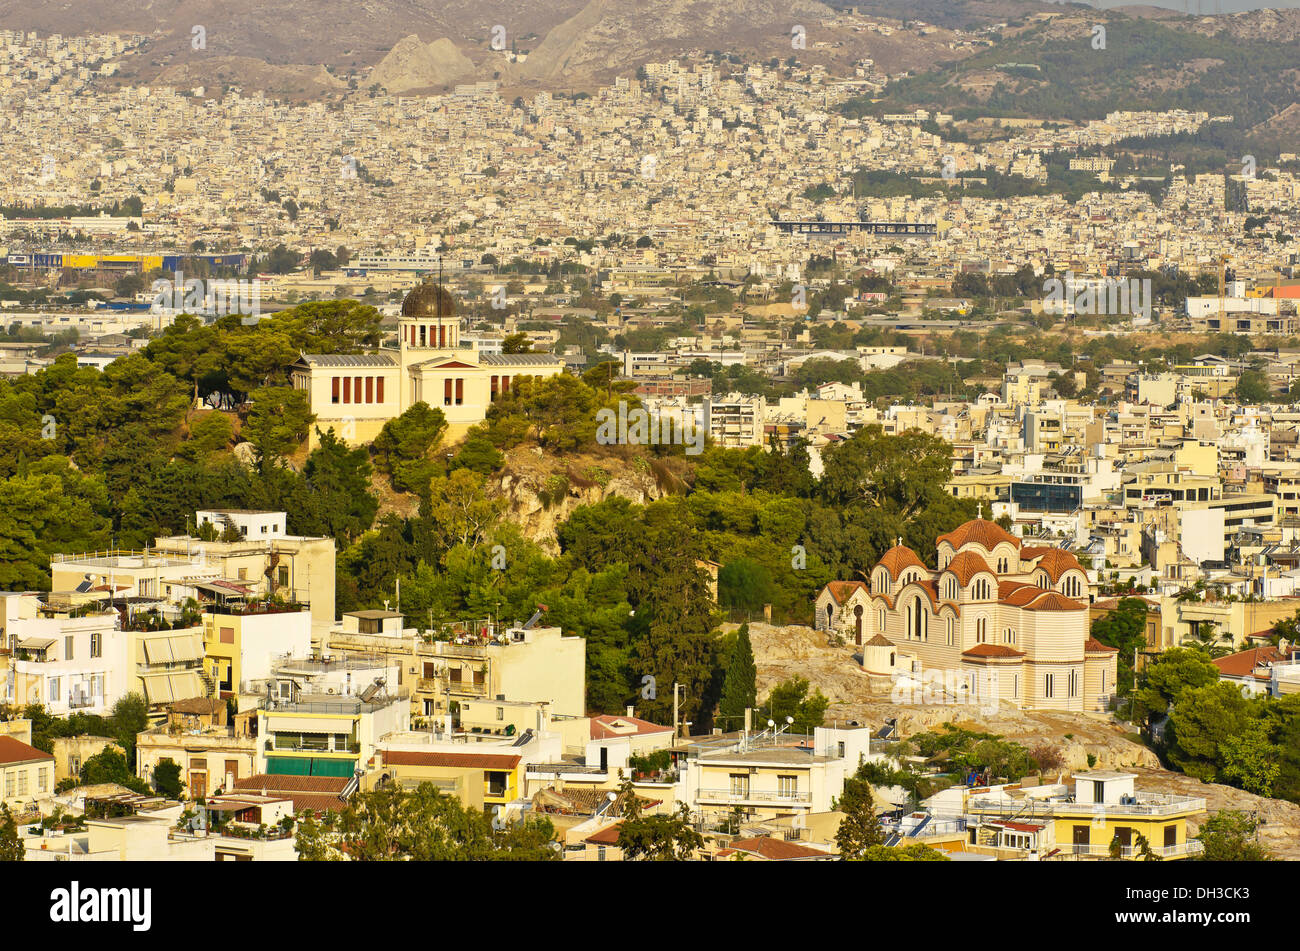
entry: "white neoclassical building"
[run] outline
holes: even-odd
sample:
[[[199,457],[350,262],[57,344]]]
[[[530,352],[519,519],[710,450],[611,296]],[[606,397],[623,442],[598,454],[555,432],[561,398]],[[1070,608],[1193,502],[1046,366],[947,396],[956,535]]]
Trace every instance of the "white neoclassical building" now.
[[[412,290],[402,304],[396,346],[386,345],[373,352],[356,354],[304,354],[289,368],[294,388],[308,392],[311,411],[317,416],[309,445],[316,446],[315,428],[325,431],[333,427],[335,435],[354,445],[375,439],[385,423],[421,401],[441,410],[448,421],[448,440],[458,439],[469,427],[484,420],[491,402],[511,390],[520,376],[554,376],[564,371],[563,359],[553,354],[486,354],[462,343],[459,319],[453,315],[450,296],[437,285],[426,281]]]
[[[816,612],[817,627],[840,635],[863,648],[863,666],[869,673],[894,677],[943,672],[942,683],[964,684],[965,688],[1023,708],[1105,711],[1116,686],[1116,651],[1089,636],[1088,577],[1074,555],[1056,547],[1029,547],[993,522],[976,518],[937,539],[936,568],[928,568],[916,553],[900,543],[885,552],[871,572],[869,581],[832,581],[817,595]]]

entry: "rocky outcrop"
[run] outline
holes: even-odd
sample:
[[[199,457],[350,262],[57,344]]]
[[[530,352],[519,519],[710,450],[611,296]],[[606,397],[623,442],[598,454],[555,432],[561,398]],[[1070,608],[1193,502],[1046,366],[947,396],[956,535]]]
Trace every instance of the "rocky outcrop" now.
[[[697,49],[714,37],[775,46],[774,37],[789,47],[789,32],[795,24],[812,24],[834,17],[834,10],[813,0],[741,0],[724,4],[703,0],[662,0],[653,4],[635,4],[620,0],[592,0],[577,14],[552,28],[523,64],[522,79],[544,81],[560,78],[607,76],[626,70],[629,63],[640,63],[662,57],[665,51]]]
[[[473,77],[475,69],[473,63],[465,57],[451,40],[444,37],[426,45],[416,35],[412,34],[401,39],[371,72],[369,81],[382,87],[391,94],[443,87]]]
[[[494,476],[489,486],[491,494],[507,503],[506,518],[519,526],[523,534],[552,554],[558,554],[556,530],[580,505],[595,504],[617,495],[637,504],[643,504],[665,495],[661,480],[643,457],[599,456],[548,457],[535,448],[514,450],[500,473]]]
[[[887,719],[896,717],[901,736],[933,730],[948,722],[965,729],[996,734],[1031,749],[1049,745],[1061,755],[1064,769],[1159,767],[1158,756],[1141,743],[1134,740],[1127,725],[1115,723],[1105,716],[1044,711],[1024,711],[1005,703],[992,709],[970,704],[893,702],[890,680],[870,676],[862,670],[851,648],[831,645],[824,634],[802,625],[780,626],[751,622],[750,632],[758,673],[758,693],[761,698],[774,685],[795,676],[805,677],[831,701],[826,714],[827,722],[843,724],[855,721],[877,727]]]

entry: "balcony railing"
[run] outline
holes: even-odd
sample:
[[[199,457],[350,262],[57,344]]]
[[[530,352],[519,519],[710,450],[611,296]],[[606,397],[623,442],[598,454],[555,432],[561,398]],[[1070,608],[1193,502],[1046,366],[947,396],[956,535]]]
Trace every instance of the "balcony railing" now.
[[[1072,815],[1084,816],[1141,815],[1155,816],[1202,812],[1206,810],[1206,799],[1171,794],[1143,793],[1139,802],[1119,803],[1092,803],[1069,800],[1014,800],[989,797],[971,797],[967,809],[976,814],[1008,816],[1019,815],[1027,816]]]
[[[1149,850],[1153,855],[1163,858],[1170,858],[1200,854],[1203,850],[1203,844],[1198,840],[1189,840],[1185,842],[1170,846],[1150,846]],[[1097,844],[1083,845],[1068,845],[1060,846],[1060,857],[1068,858],[1072,856],[1078,857],[1093,856],[1108,858],[1112,855],[1110,846]],[[1143,857],[1142,849],[1134,846],[1120,847],[1119,856],[1125,859],[1139,859]]]
[[[487,683],[476,683],[469,681],[453,681],[445,675],[435,677],[423,677],[418,679],[416,685],[417,691],[425,693],[439,693],[446,692],[453,694],[476,696],[486,696],[488,689]]]
[[[478,659],[487,658],[487,644],[459,644],[449,641],[435,641],[423,645],[418,649],[417,653],[448,657],[468,657]]]
[[[811,802],[811,793],[807,791],[781,792],[780,791],[751,789],[747,790],[736,790],[725,788],[699,789],[697,798],[701,800],[735,802],[769,802],[802,804]]]

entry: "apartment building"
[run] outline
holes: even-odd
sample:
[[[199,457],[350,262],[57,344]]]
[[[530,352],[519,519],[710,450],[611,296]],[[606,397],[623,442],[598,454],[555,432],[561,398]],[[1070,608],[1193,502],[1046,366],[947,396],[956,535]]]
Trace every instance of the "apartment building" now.
[[[851,777],[861,763],[873,757],[870,747],[870,731],[866,728],[838,729],[817,727],[811,737],[794,738],[770,729],[756,736],[705,738],[678,746],[681,775],[677,797],[706,822],[723,820],[739,811],[747,820],[775,819],[831,811],[834,801],[842,794],[845,777]]]
[[[155,770],[162,761],[169,760],[178,765],[186,796],[192,800],[205,797],[218,790],[231,791],[238,780],[255,774],[257,761],[256,709],[243,710],[231,719],[226,701],[213,698],[192,698],[167,704],[165,722],[137,734],[135,773],[146,782],[152,784]]]
[[[205,606],[203,616],[204,669],[217,697],[224,699],[253,691],[248,685],[268,680],[271,675],[274,659],[285,656],[305,656],[311,651],[312,617],[307,607],[266,602],[228,601]]]
[[[196,512],[196,526],[210,525],[221,533],[215,542],[185,535],[156,538],[154,551],[144,553],[146,557],[174,559],[188,567],[175,578],[160,580],[158,588],[147,593],[160,594],[180,603],[191,596],[202,603],[254,598],[264,600],[273,598],[309,607],[313,629],[320,633],[335,623],[335,541],[327,537],[294,536],[287,533],[287,513],[270,511],[202,510]]]
[[[47,799],[54,792],[54,756],[31,746],[31,720],[18,720],[0,724],[0,801],[16,814],[25,815],[33,811],[40,801]]]
[[[3,654],[4,695],[10,703],[44,705],[52,715],[61,716],[76,712],[106,715],[121,697],[137,688],[133,654],[134,638],[131,632],[119,630],[117,613],[112,611],[75,617],[45,616],[13,620],[7,626],[9,639]]]
[[[398,666],[382,660],[311,658],[285,658],[276,662],[266,686],[265,706],[257,708],[257,772],[273,775],[351,777],[369,761],[380,737],[410,727],[410,701],[408,693],[397,685]]]
[[[1150,852],[1161,859],[1183,859],[1200,854],[1203,845],[1188,834],[1187,820],[1206,812],[1205,798],[1146,792],[1135,788],[1136,774],[1107,770],[1091,770],[1073,775],[1073,785],[1056,784],[1033,787],[1017,783],[986,787],[954,787],[926,800],[926,805],[941,816],[960,811],[967,816],[971,844],[993,844],[981,840],[980,824],[990,820],[1053,825],[1052,835],[1020,842],[1017,846],[1024,853],[1037,851],[1039,858],[1070,857],[1108,859],[1117,851],[1121,859],[1143,859],[1142,838]]]

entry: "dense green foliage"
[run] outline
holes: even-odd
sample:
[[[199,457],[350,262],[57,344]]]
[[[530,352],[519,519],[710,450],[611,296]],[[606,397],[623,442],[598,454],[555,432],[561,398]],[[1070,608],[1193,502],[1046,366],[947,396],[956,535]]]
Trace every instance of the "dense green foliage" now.
[[[1220,810],[1207,819],[1196,837],[1203,845],[1203,851],[1199,858],[1203,861],[1221,862],[1226,861],[1262,861],[1272,859],[1271,855],[1258,841],[1257,832],[1260,820],[1238,810]]]
[[[855,777],[846,778],[842,794],[833,807],[844,815],[836,832],[835,841],[843,860],[863,859],[869,849],[884,845],[885,835],[875,811],[870,785],[860,769]]]
[[[355,794],[340,813],[330,812],[319,818],[305,813],[297,825],[296,844],[300,861],[476,861],[491,860],[542,861],[560,858],[554,844],[554,830],[549,820],[533,818],[516,822],[496,821],[486,812],[462,805],[458,797],[441,794],[428,782],[411,791],[392,786]]]
[[[1092,622],[1091,635],[1105,645],[1117,648],[1117,689],[1120,697],[1127,697],[1133,688],[1135,651],[1144,650],[1147,646],[1145,633],[1148,609],[1146,602],[1139,598],[1124,598],[1119,600],[1115,610]]]
[[[1146,668],[1132,694],[1135,714],[1153,724],[1169,713],[1157,748],[1171,766],[1204,781],[1230,784],[1256,794],[1300,802],[1300,697],[1290,695],[1279,698],[1244,695],[1239,685],[1219,680],[1219,671],[1199,646],[1167,649]]]

